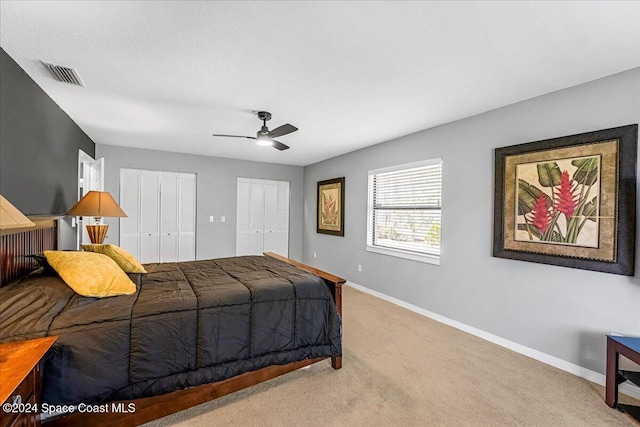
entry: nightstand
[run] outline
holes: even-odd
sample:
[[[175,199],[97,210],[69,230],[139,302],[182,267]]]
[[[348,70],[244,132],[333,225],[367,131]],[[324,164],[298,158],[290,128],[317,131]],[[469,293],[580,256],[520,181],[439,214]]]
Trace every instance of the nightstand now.
[[[3,402],[3,409],[0,409],[0,427],[23,427],[40,426],[41,382],[40,363],[45,354],[58,337],[46,337],[30,340],[4,344],[0,344],[0,402]],[[4,407],[7,403],[12,405],[11,411],[6,411]]]

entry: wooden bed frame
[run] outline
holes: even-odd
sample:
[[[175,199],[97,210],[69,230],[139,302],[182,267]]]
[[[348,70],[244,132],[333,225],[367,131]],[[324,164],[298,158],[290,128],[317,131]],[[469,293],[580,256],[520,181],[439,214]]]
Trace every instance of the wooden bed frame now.
[[[202,385],[151,397],[107,403],[110,412],[98,414],[77,412],[42,421],[47,427],[66,426],[133,426],[148,422],[218,398],[324,360],[329,357],[321,357],[280,365],[274,365],[254,371],[244,373],[222,381]],[[0,233],[0,274],[1,284],[34,270],[37,266],[32,259],[24,257],[48,249],[58,249],[58,240],[57,217],[30,217],[36,224],[36,228],[11,230]],[[342,319],[342,289],[345,279],[333,275],[271,252],[267,252],[263,255],[283,261],[312,273],[322,278],[331,291],[339,314]],[[112,407],[128,408],[131,403],[135,404],[135,412],[127,413],[113,413]],[[340,369],[342,365],[342,357],[331,357],[331,364],[334,369]]]
[[[35,259],[26,257],[28,255],[41,253],[45,250],[54,250],[58,249],[58,232],[57,223],[60,216],[30,216],[31,221],[35,223],[35,226],[21,229],[16,229],[0,230],[0,286],[17,277],[25,275],[39,267]]]

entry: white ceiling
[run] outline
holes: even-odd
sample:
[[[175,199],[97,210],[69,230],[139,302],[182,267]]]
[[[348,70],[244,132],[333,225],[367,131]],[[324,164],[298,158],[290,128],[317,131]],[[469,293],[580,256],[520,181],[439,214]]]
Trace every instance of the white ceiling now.
[[[96,143],[119,145],[297,165],[305,165],[451,121],[640,66],[640,2],[206,2],[202,1],[54,2],[0,2],[0,45]],[[270,129],[289,122],[301,130],[278,139],[292,148],[282,152],[241,139],[213,138],[212,133],[254,135],[261,124],[251,111],[266,110],[273,114]],[[55,81],[38,60],[76,68],[86,84],[86,89]]]

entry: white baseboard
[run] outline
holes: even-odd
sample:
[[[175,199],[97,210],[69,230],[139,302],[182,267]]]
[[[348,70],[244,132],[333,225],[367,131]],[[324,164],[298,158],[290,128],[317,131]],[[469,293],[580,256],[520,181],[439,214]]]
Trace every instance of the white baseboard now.
[[[473,335],[498,345],[544,363],[575,375],[600,385],[604,386],[606,378],[604,375],[556,357],[528,347],[476,328],[427,310],[390,296],[354,283],[349,281],[346,284],[351,287],[424,316]],[[640,388],[627,383],[619,385],[619,392],[640,400]]]

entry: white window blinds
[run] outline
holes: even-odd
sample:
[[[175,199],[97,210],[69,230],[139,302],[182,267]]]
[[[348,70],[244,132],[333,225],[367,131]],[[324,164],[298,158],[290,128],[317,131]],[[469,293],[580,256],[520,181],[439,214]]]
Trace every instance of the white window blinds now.
[[[369,191],[367,249],[376,252],[429,262],[434,259],[440,259],[440,240],[442,205],[442,163],[440,158],[426,161],[396,166],[369,172]]]

